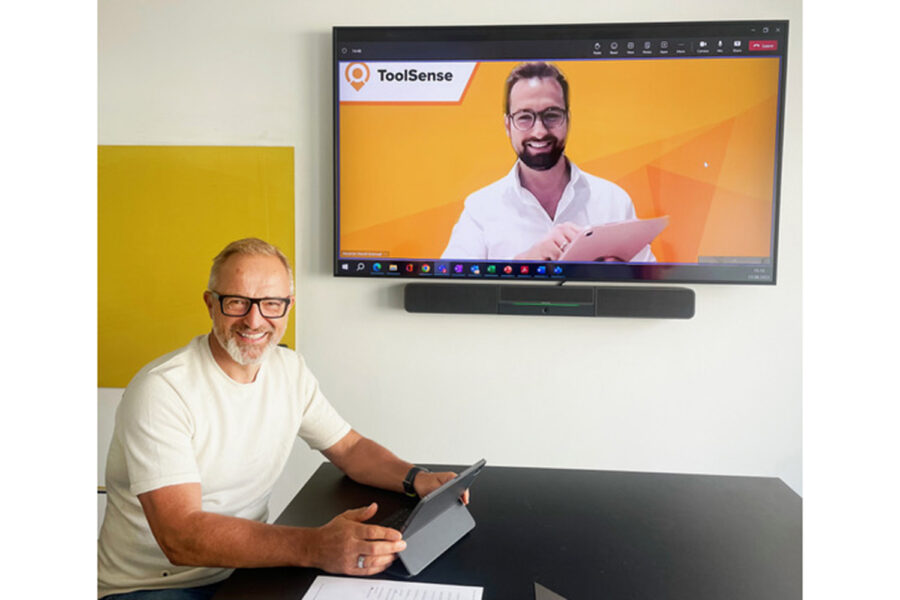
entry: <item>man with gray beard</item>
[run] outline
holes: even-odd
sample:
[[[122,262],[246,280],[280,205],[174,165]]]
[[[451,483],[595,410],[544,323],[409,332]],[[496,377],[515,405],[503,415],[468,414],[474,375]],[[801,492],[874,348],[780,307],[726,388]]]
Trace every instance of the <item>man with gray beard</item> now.
[[[235,567],[304,566],[350,575],[371,575],[385,570],[405,546],[399,531],[363,523],[377,513],[376,504],[344,512],[317,529],[267,525],[269,497],[298,435],[359,483],[424,496],[455,476],[453,472],[431,473],[400,459],[384,447],[354,431],[325,398],[301,355],[278,345],[287,327],[287,316],[295,302],[290,264],[282,252],[267,242],[250,237],[230,244],[214,259],[204,300],[212,322],[212,332],[144,367],[129,384],[117,412],[106,472],[108,503],[98,545],[98,597],[123,600],[182,600],[209,598]]]

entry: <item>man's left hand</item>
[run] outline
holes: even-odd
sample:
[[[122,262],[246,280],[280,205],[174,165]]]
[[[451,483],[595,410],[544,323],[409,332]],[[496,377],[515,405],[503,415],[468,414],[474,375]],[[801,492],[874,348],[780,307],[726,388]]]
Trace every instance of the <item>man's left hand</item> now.
[[[434,473],[430,472],[420,471],[416,476],[413,485],[419,497],[422,498],[445,483],[455,478],[457,474],[453,472],[440,472]],[[468,504],[470,498],[468,488],[463,493],[461,497],[463,504]]]

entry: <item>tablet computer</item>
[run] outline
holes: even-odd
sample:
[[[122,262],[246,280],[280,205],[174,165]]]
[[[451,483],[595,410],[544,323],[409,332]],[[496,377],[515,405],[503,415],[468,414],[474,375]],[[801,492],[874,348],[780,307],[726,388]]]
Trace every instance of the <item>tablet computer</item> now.
[[[650,219],[637,219],[588,227],[579,234],[566,248],[559,258],[558,261],[590,261],[610,259],[621,262],[628,262],[658,235],[669,224],[669,216]]]
[[[466,469],[455,477],[427,495],[418,502],[400,524],[389,524],[384,520],[380,524],[398,529],[402,533],[407,545],[406,549],[398,554],[398,560],[388,569],[388,573],[405,577],[416,575],[471,530],[475,527],[475,521],[461,500],[462,495],[484,468],[486,461],[482,459]],[[394,515],[387,519],[397,521]]]

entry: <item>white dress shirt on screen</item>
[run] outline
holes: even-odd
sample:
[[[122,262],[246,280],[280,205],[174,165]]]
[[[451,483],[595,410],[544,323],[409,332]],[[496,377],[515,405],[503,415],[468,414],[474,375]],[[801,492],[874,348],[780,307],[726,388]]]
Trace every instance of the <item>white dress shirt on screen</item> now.
[[[556,225],[568,222],[584,227],[636,219],[634,207],[629,195],[618,185],[582,171],[570,161],[570,179],[563,192],[552,220],[533,194],[522,186],[519,179],[518,161],[505,177],[473,193],[466,198],[463,211],[452,232],[449,242],[441,259],[480,260],[509,260],[527,250],[546,235]],[[655,258],[648,244],[629,262],[654,262]]]

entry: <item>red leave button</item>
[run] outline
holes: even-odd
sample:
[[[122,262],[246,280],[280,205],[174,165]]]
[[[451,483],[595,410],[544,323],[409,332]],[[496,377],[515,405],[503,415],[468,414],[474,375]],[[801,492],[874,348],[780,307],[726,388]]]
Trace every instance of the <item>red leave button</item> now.
[[[778,44],[777,40],[751,40],[749,43],[749,51],[773,51],[778,49]]]

